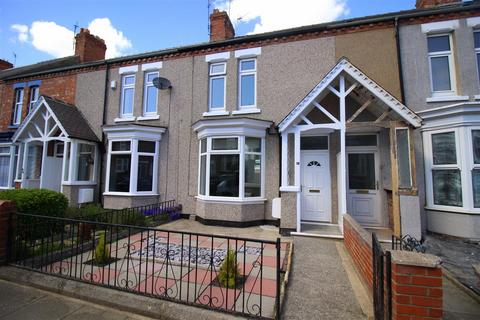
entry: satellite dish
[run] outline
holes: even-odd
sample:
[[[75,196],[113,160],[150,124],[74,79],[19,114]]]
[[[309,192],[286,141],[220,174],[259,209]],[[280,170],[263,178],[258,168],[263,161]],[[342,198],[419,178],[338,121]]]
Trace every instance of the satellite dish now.
[[[172,87],[170,82],[168,79],[161,77],[157,77],[152,80],[154,86],[159,89],[162,90],[170,89]]]

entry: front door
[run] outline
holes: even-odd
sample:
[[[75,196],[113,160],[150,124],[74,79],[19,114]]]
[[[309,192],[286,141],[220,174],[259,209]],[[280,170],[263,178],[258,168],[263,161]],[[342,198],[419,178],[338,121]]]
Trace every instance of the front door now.
[[[360,224],[370,226],[378,226],[382,225],[380,205],[380,194],[378,188],[379,170],[378,155],[376,151],[362,151],[351,151],[347,152],[347,165],[348,169],[347,186],[347,201],[348,211]]]
[[[302,221],[325,222],[331,222],[331,193],[329,157],[328,151],[302,151],[301,156],[302,161],[301,163],[302,179],[301,183],[302,189],[301,193],[302,197],[301,202],[302,206],[301,219]]]

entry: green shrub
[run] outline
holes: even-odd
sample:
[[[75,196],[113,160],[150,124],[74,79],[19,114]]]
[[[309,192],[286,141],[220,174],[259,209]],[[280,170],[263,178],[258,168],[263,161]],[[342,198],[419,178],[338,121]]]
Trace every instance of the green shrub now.
[[[77,207],[71,207],[67,208],[66,216],[70,218],[77,218],[85,220],[92,221],[106,222],[103,214],[108,210],[102,208],[100,204],[95,204],[91,203],[79,208]]]
[[[235,251],[228,249],[225,259],[220,267],[218,276],[218,280],[221,285],[228,288],[235,288],[237,284],[241,279]],[[237,280],[237,283],[234,281]]]
[[[64,217],[68,206],[68,199],[61,193],[45,189],[14,189],[10,190],[6,190],[0,193],[0,200],[12,200],[16,202],[16,206],[18,211],[23,213],[49,216],[56,217]]]
[[[110,260],[111,259],[110,254],[110,246],[106,244],[106,235],[105,231],[99,231],[99,240],[97,245],[95,249],[94,255],[95,263],[99,265],[106,265]]]

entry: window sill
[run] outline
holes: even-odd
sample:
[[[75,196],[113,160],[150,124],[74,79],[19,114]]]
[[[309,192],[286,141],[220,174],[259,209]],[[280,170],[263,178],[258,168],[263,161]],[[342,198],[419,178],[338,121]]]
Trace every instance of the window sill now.
[[[159,196],[159,194],[157,193],[139,193],[121,192],[104,192],[103,195],[106,196],[123,196],[130,197],[147,196]]]
[[[474,98],[476,100],[480,100],[480,95],[475,95]]]
[[[427,104],[428,103],[435,102],[439,102],[458,101],[467,101],[469,100],[469,96],[464,96],[449,95],[445,96],[433,96],[426,99]]]
[[[279,191],[282,192],[300,192],[300,188],[295,186],[286,186],[284,187],[280,187]]]
[[[229,204],[263,204],[268,199],[263,198],[241,199],[235,198],[213,197],[196,196],[196,199],[200,200],[200,201],[212,203]]]
[[[480,215],[480,209],[473,210],[471,209],[466,209],[459,207],[454,207],[442,206],[438,207],[434,206],[425,206],[425,210],[447,212],[457,214],[465,214]]]
[[[67,186],[94,186],[98,184],[96,182],[88,181],[75,181],[73,182],[63,182],[62,185]]]
[[[252,114],[256,114],[261,113],[261,110],[257,108],[246,108],[244,109],[236,110],[232,112],[232,115],[237,115]]]
[[[140,116],[136,118],[139,121],[157,120],[161,117],[158,115],[152,115],[150,116]]]
[[[19,125],[8,125],[8,127],[6,128],[13,129],[18,129]]]
[[[204,112],[203,115],[205,117],[222,116],[225,116],[230,114],[230,112],[226,111],[208,111],[210,112]]]
[[[114,122],[118,123],[116,122],[132,122],[136,120],[136,117],[126,117],[124,118],[116,118],[115,117]]]

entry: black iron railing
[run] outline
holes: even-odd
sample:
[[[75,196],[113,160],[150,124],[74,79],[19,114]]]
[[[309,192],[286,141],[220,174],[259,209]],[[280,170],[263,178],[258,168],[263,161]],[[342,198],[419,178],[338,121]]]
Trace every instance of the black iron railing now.
[[[268,241],[198,233],[182,232],[120,224],[17,213],[11,219],[11,233],[9,239],[9,262],[13,265],[44,273],[125,291],[251,317],[266,318],[277,318],[280,313],[280,291],[282,259],[285,255],[280,240]]]
[[[373,282],[373,294],[374,314],[375,320],[391,320],[392,301],[391,274],[391,253],[388,251],[384,251],[375,233],[373,233],[372,236]]]
[[[419,240],[414,237],[407,234],[407,235],[399,237],[392,235],[392,250],[396,250],[415,251],[421,253],[425,253],[426,249],[424,245],[423,246],[423,241]]]

